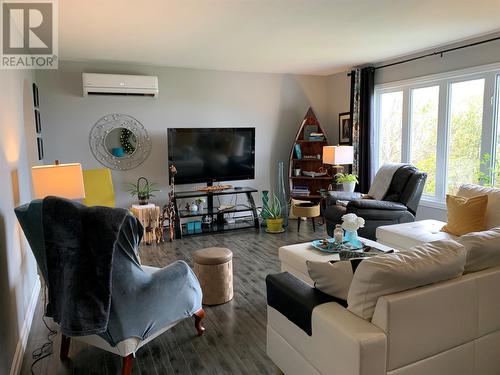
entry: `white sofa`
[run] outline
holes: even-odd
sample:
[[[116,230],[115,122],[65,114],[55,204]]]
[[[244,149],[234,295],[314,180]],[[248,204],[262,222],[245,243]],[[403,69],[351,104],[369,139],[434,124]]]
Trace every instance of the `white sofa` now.
[[[447,223],[437,220],[422,220],[414,222],[387,226],[382,226],[377,228],[376,233],[377,242],[381,243],[387,246],[403,251],[420,244],[444,239],[455,239],[457,237],[440,230]],[[494,188],[488,188],[476,185],[467,184],[461,186],[456,194],[459,196],[470,197],[484,194],[488,195],[488,203],[486,217],[486,227],[489,229],[500,225],[500,189]]]
[[[455,279],[381,297],[377,301],[375,312],[371,321],[363,320],[336,302],[323,303],[312,309],[310,336],[272,306],[268,306],[267,339],[267,353],[280,370],[287,375],[327,374],[338,375],[481,375],[500,374],[500,294],[498,290],[500,283],[500,266],[465,275]],[[377,232],[384,244],[404,250],[421,243],[451,237],[447,234],[439,231],[444,224],[436,221],[423,221],[386,227]],[[488,228],[500,225],[500,189],[486,189],[468,184],[462,187],[459,193],[469,196],[485,193],[489,195],[487,223]]]
[[[481,375],[500,374],[500,294],[497,289],[500,284],[500,266],[466,275],[456,279],[382,297],[378,300],[372,322],[360,318],[335,302],[321,304],[314,309],[312,315],[312,336],[308,335],[275,309],[268,305],[267,342],[267,354],[286,375],[326,374],[339,375]]]

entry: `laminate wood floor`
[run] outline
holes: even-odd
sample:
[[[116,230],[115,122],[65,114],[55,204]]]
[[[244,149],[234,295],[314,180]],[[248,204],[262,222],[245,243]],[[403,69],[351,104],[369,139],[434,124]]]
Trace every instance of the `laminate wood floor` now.
[[[310,221],[301,223],[300,233],[297,233],[297,222],[292,219],[287,232],[280,234],[268,234],[262,229],[258,232],[252,229],[205,236],[197,236],[153,246],[142,246],[140,252],[142,264],[161,267],[180,259],[185,261],[192,266],[191,253],[200,248],[216,246],[229,247],[233,252],[234,282],[234,299],[229,303],[213,307],[204,307],[207,315],[204,321],[206,331],[204,336],[197,338],[193,319],[187,319],[138,350],[133,369],[134,375],[189,374],[275,374],[275,367],[266,354],[266,297],[265,278],[267,274],[279,272],[278,248],[284,245],[308,241],[325,236],[325,226],[317,226],[314,234]],[[72,341],[68,360],[63,363],[59,360],[60,332],[54,338],[54,354],[37,363],[34,368],[34,374],[84,374],[119,374],[121,369],[121,357],[76,341]],[[42,321],[42,302],[40,298],[30,333],[21,371],[22,375],[30,374],[30,367],[32,363],[32,351],[46,342],[47,331]]]

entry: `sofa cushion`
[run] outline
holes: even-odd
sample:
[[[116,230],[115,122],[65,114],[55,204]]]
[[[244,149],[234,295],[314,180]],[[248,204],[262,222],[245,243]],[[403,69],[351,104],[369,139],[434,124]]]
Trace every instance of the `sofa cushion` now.
[[[474,272],[500,265],[500,226],[486,231],[476,232],[469,233],[460,237],[457,242],[463,245],[467,252],[466,262],[465,266],[464,273]]]
[[[327,294],[340,299],[347,300],[348,293],[353,277],[355,271],[360,262],[365,258],[353,258],[348,260],[323,262],[306,261],[309,275],[314,282],[314,287]]]
[[[457,239],[458,237],[448,233],[440,231],[446,223],[435,220],[422,220],[414,222],[383,226],[377,228],[376,233],[377,241],[383,244],[399,250],[407,250],[412,247],[420,245],[424,243],[436,241],[440,240]]]
[[[496,188],[490,188],[477,185],[469,184],[463,184],[459,189],[457,195],[468,198],[480,195],[488,195],[488,202],[487,206],[485,224],[487,229],[490,229],[494,227],[500,226],[500,189]]]
[[[488,195],[481,195],[468,198],[459,196],[446,195],[446,202],[448,213],[448,222],[442,229],[443,231],[459,236],[472,232],[475,232],[485,230],[485,218],[488,199]]]
[[[460,244],[451,240],[443,240],[414,247],[408,252],[393,253],[380,255],[369,258],[360,263],[354,275],[348,294],[348,309],[355,314],[365,319],[371,319],[379,297],[453,278],[460,276],[463,272],[466,259],[466,249]]]

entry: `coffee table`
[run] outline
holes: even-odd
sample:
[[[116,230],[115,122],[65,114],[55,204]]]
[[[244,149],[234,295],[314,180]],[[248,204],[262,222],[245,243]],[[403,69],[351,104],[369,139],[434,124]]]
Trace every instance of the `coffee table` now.
[[[309,276],[306,263],[307,260],[321,262],[327,262],[331,260],[340,260],[339,254],[333,254],[322,252],[312,247],[311,242],[304,243],[285,246],[279,248],[279,257],[281,264],[281,272],[288,272],[312,286],[315,284]],[[366,245],[384,252],[392,250],[392,248],[381,244],[371,240],[360,237],[358,238]]]

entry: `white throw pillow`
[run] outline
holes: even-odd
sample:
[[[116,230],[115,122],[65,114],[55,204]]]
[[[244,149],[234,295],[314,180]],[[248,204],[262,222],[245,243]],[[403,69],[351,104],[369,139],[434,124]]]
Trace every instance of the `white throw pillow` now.
[[[498,266],[500,265],[500,226],[486,231],[468,233],[460,237],[456,241],[465,247],[467,254],[464,273],[476,272],[488,268]]]
[[[454,278],[460,276],[463,272],[466,259],[466,250],[462,245],[452,240],[441,240],[413,247],[411,251],[379,255],[365,260],[358,266],[353,278],[348,294],[348,310],[368,321],[372,318],[379,297]]]
[[[314,287],[323,292],[334,297],[346,300],[353,276],[356,269],[360,262],[367,258],[354,258],[349,260],[341,261],[318,262],[310,261],[306,261],[309,275],[314,282]]]

